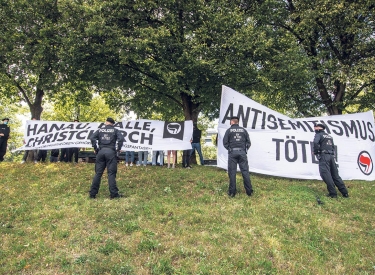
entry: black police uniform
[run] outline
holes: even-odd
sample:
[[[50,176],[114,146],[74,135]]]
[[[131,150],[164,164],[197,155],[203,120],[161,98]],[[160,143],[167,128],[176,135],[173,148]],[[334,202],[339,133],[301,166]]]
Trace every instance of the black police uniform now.
[[[95,168],[96,174],[92,182],[91,188],[89,193],[91,198],[95,198],[99,190],[101,178],[105,168],[107,168],[108,180],[110,195],[111,198],[119,197],[118,189],[116,183],[117,164],[116,147],[116,140],[118,143],[118,151],[120,150],[124,142],[124,138],[120,131],[119,131],[111,125],[107,125],[103,128],[101,128],[94,132],[90,138],[92,145],[97,153],[96,156],[96,161]],[[97,140],[98,141],[99,149],[97,146]]]
[[[4,124],[0,124],[0,133],[4,134],[4,136],[0,136],[0,162],[4,160],[4,156],[6,153],[7,147],[7,143],[9,136],[10,132],[10,128],[8,125]]]
[[[253,192],[252,185],[251,185],[249,169],[247,155],[247,151],[250,147],[251,143],[248,132],[245,128],[241,127],[237,124],[233,124],[226,132],[223,139],[223,143],[224,147],[228,150],[228,173],[230,182],[229,186],[228,195],[234,197],[236,193],[236,182],[237,162],[242,174],[245,189],[248,196],[250,196]]]
[[[328,196],[333,197],[337,197],[337,192],[335,186],[335,184],[344,197],[348,197],[348,191],[344,183],[339,175],[336,163],[334,157],[335,152],[333,138],[323,130],[317,130],[314,139],[314,153],[319,160],[319,169],[320,175],[323,180],[326,184],[329,193]]]

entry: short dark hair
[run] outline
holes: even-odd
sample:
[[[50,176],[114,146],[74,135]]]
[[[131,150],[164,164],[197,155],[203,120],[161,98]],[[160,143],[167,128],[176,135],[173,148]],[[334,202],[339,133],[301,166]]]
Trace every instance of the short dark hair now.
[[[106,121],[112,123],[110,124],[115,124],[115,122],[113,118],[108,117],[106,120]]]
[[[318,123],[313,126],[315,127],[319,127],[323,129],[324,131],[326,127],[325,125],[321,123]]]
[[[233,118],[232,116],[230,120],[236,123],[240,122],[239,121],[239,117],[235,116],[233,116]]]

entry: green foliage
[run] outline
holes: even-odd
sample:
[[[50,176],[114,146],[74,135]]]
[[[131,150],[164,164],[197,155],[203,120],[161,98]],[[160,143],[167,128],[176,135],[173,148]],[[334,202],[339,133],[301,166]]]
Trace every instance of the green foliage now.
[[[153,113],[161,114],[165,120],[183,112],[185,119],[192,119],[196,121],[201,111],[211,118],[216,116],[218,112],[220,91],[223,83],[233,83],[237,81],[236,73],[241,70],[246,72],[246,76],[251,78],[255,70],[254,66],[248,66],[243,57],[248,49],[246,44],[238,45],[243,39],[244,35],[238,39],[235,35],[245,24],[243,14],[236,4],[225,1],[214,2],[196,1],[165,1],[161,3],[155,3],[147,1],[139,1],[135,3],[115,1],[106,1],[101,5],[92,5],[92,11],[95,15],[89,24],[96,27],[88,29],[93,40],[88,42],[87,49],[81,50],[92,51],[94,45],[113,59],[102,66],[94,76],[106,74],[102,83],[104,87],[120,87],[123,95],[116,98],[113,94],[109,95],[113,104],[121,106],[124,102],[129,103],[132,109],[142,117],[151,117]],[[225,58],[235,52],[235,61]],[[100,45],[95,39],[100,37]],[[254,34],[247,31],[247,35]],[[113,81],[107,82],[110,77]],[[237,65],[247,66],[241,68]]]
[[[11,99],[5,98],[0,98],[0,119],[6,117],[10,118],[9,124],[8,124],[11,130],[10,134],[10,138],[8,140],[8,145],[7,152],[5,156],[5,161],[13,161],[20,160],[22,152],[16,151],[18,152],[11,152],[14,150],[22,146],[23,144],[23,129],[21,128],[22,124],[22,115],[26,113],[25,108],[19,104],[11,103]]]
[[[287,88],[280,91],[280,100],[288,105],[288,101],[293,101],[299,113],[311,112],[315,113],[319,106],[324,106],[328,114],[340,114],[344,111],[350,112],[350,106],[356,106],[357,111],[371,110],[374,99],[374,89],[375,79],[373,73],[373,64],[375,56],[375,40],[373,35],[374,25],[373,15],[374,7],[373,3],[369,1],[337,1],[329,0],[309,1],[303,0],[283,1],[275,0],[260,3],[254,7],[254,15],[261,25],[268,26],[282,39],[287,38],[291,46],[282,46],[283,53],[267,60],[273,64],[270,68],[275,74],[278,68],[271,68],[275,65],[280,67],[282,73],[295,64],[297,70],[293,70],[294,74],[287,74],[288,80],[291,84],[301,80],[305,83],[303,90],[288,94]],[[286,59],[284,65],[278,61],[283,55]]]
[[[202,145],[202,152],[204,159],[208,159],[213,160],[217,159],[217,147],[215,146],[208,146]],[[196,153],[196,157],[198,158],[199,157]]]
[[[57,98],[54,103],[51,107],[46,109],[43,113],[42,119],[46,120],[55,121],[72,121],[77,118],[79,121],[94,122],[100,122],[104,121],[108,117],[112,117],[117,121],[122,119],[122,115],[114,111],[106,104],[104,99],[99,95],[94,95],[92,92],[87,95],[91,98],[89,102],[86,103],[80,99],[80,92],[65,98],[64,100]]]
[[[135,111],[139,117],[148,118],[157,117],[163,120],[190,119],[197,121],[200,113],[211,119],[218,116],[221,85],[227,85],[274,109],[290,116],[314,116],[326,111],[330,114],[339,114],[345,112],[365,111],[373,108],[375,81],[373,71],[375,53],[373,3],[367,0],[363,1],[306,0],[234,1],[172,0],[157,2],[143,0],[134,2],[115,0],[50,1],[0,0],[0,93],[14,102],[24,101],[28,104],[32,116],[39,118],[43,110],[43,102],[46,98],[56,103],[68,101],[73,97],[76,102],[74,113],[69,118],[77,116],[77,104],[88,106],[92,90],[99,92],[115,112]]]
[[[72,52],[71,45],[77,42],[75,34],[80,31],[82,19],[81,10],[76,10],[76,5],[72,5],[69,1],[27,1],[23,0],[9,1],[1,0],[0,19],[0,91],[15,101],[24,101],[29,106],[32,116],[39,119],[43,109],[43,99],[45,95],[51,97],[60,90],[62,84],[69,82],[73,85],[79,86],[75,82],[80,74],[74,62],[77,58],[77,53]]]

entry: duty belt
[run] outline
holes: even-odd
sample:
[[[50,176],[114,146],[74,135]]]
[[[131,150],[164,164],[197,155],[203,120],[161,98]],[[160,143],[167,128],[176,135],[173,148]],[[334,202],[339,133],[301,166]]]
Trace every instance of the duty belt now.
[[[328,154],[334,155],[333,154],[335,153],[332,151],[326,150],[322,150],[321,153]]]
[[[232,148],[233,151],[245,151],[245,149],[241,148]]]
[[[116,148],[114,147],[102,146],[99,148],[104,149],[108,149],[115,150],[116,152]]]

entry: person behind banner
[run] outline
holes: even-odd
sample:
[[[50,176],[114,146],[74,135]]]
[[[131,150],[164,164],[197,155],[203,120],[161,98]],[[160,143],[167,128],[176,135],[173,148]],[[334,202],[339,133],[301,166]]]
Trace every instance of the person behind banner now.
[[[125,151],[125,165],[128,166],[133,166],[134,164],[135,156],[134,151]]]
[[[347,198],[349,197],[348,191],[343,181],[339,175],[337,165],[334,158],[335,152],[335,148],[333,138],[325,132],[325,125],[319,123],[314,125],[315,135],[313,143],[313,151],[315,155],[319,161],[319,172],[321,177],[327,186],[328,192],[327,196],[333,198],[337,198],[337,193],[335,185],[344,197]]]
[[[245,190],[247,195],[251,196],[253,192],[250,177],[247,153],[251,145],[250,137],[246,129],[238,125],[239,121],[239,117],[231,117],[230,122],[231,127],[226,130],[223,140],[223,145],[228,151],[228,173],[230,182],[229,184],[228,195],[231,197],[235,197],[237,191],[236,188],[236,181],[237,163],[239,166],[240,170],[242,174]]]
[[[6,153],[7,147],[7,143],[10,136],[10,127],[8,126],[9,120],[9,118],[3,118],[2,120],[2,124],[0,124],[0,162],[4,161],[4,157]]]
[[[56,162],[58,162],[59,158],[58,159],[59,155],[59,151],[61,150],[57,149],[52,149],[50,153],[50,161],[51,163]]]
[[[177,157],[177,150],[167,150],[167,168],[173,167],[172,168],[174,169],[175,168],[175,164]],[[172,157],[172,162],[171,159],[171,155]]]
[[[75,163],[78,163],[78,159],[79,153],[80,148],[76,147],[70,147],[72,148],[67,148],[66,153],[66,161],[69,162],[73,162],[73,159]],[[80,120],[76,119],[72,122],[80,122],[78,121]]]
[[[194,151],[194,148],[190,149],[184,150],[182,152],[182,167],[187,169],[191,169],[192,168],[190,164],[190,160],[192,155]],[[194,137],[194,132],[195,126],[193,126],[193,134],[190,140],[191,145],[192,144]]]
[[[114,127],[115,121],[110,117],[106,119],[104,128],[100,128],[93,133],[90,138],[93,147],[96,155],[95,173],[89,193],[89,198],[95,199],[100,187],[100,182],[105,168],[107,168],[108,180],[110,196],[111,199],[122,197],[119,193],[116,183],[117,165],[117,152],[120,152],[124,142],[124,138],[120,131]],[[116,147],[116,141],[117,143],[117,150]]]
[[[194,123],[193,126],[193,134],[191,143],[192,147],[192,148],[190,151],[189,160],[195,149],[199,156],[201,165],[204,165],[204,161],[200,143],[201,137],[201,130],[198,128],[196,123]]]
[[[61,162],[69,162],[70,151],[69,153],[70,148],[61,148],[61,150],[59,160]]]
[[[161,151],[153,151],[152,154],[152,166],[156,166],[158,164],[157,160],[159,156],[159,165],[162,166],[164,165],[164,151],[160,150]]]
[[[188,150],[183,150],[182,159],[182,167],[187,169],[191,169],[192,167],[190,165],[190,161],[191,153],[192,149],[186,149]]]
[[[39,149],[38,151],[36,163],[42,161],[40,162],[45,162],[47,157],[47,152],[48,150]]]
[[[137,166],[142,166],[140,165],[147,166],[148,155],[148,151],[138,151],[138,161]]]

